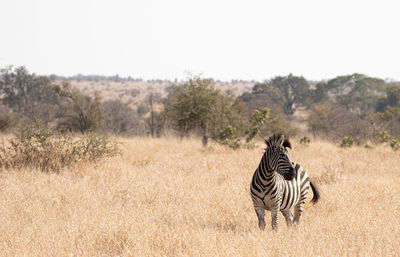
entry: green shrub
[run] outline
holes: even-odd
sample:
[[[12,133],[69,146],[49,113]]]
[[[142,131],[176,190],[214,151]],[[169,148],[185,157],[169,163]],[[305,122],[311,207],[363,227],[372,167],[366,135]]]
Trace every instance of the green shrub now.
[[[380,142],[383,143],[389,142],[391,139],[391,138],[390,134],[386,131],[382,131],[379,135]]]
[[[226,145],[234,149],[238,149],[241,145],[238,139],[236,138],[235,138],[237,133],[236,129],[230,125],[229,125],[224,129],[220,130],[218,134],[218,138],[217,141],[222,144]]]
[[[371,144],[365,143],[364,147],[368,149],[372,149],[373,147]]]
[[[218,140],[222,140],[231,139],[235,136],[236,132],[236,129],[230,125],[227,126],[227,127],[223,129],[218,132]]]
[[[45,128],[41,128],[36,125],[31,125],[20,127],[15,137],[9,140],[7,146],[4,145],[0,146],[0,166],[3,168],[35,168],[47,172],[58,172],[67,167],[70,167],[77,163],[86,161],[91,162],[96,162],[105,157],[111,157],[119,154],[117,143],[104,136],[100,136],[92,133],[78,137],[74,137],[70,134],[61,134]]]
[[[251,120],[255,125],[259,124],[263,124],[267,122],[271,119],[270,109],[266,107],[264,107],[254,110],[252,114],[251,115]]]
[[[300,144],[306,146],[308,146],[310,142],[310,139],[306,136],[304,136],[304,137],[300,139]]]
[[[270,109],[266,107],[264,107],[254,110],[250,117],[250,128],[246,131],[245,136],[246,143],[250,142],[259,135],[264,138],[274,133],[281,133],[289,137],[295,136],[298,132],[298,129],[292,126],[287,122],[279,115],[271,115]]]
[[[345,136],[342,140],[340,147],[347,148],[353,147],[352,146],[354,142],[354,138],[350,136]]]
[[[400,149],[400,141],[397,139],[393,139],[390,141],[390,145],[394,151],[398,151],[396,150]]]

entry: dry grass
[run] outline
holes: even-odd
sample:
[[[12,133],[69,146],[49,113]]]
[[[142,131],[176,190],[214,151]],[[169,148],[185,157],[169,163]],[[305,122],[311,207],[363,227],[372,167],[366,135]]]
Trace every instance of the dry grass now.
[[[400,170],[400,154],[383,147],[372,149],[356,148],[342,149],[325,142],[312,143],[308,148],[296,144],[291,159],[302,163],[319,187],[322,197],[317,205],[306,204],[301,223],[297,228],[287,229],[283,217],[279,216],[280,230],[274,233],[270,228],[260,233],[249,194],[249,182],[262,154],[261,147],[254,150],[232,150],[218,145],[202,148],[199,140],[155,139],[122,139],[125,148],[123,156],[98,165],[82,165],[74,170],[66,170],[58,174],[27,170],[9,170],[0,172],[0,255],[5,256],[400,256]]]

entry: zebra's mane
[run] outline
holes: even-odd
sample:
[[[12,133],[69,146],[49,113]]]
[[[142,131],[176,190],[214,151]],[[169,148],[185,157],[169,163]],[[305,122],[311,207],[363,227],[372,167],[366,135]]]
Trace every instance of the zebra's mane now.
[[[289,140],[281,133],[274,133],[273,135],[268,138],[265,142],[267,146],[267,148],[275,146],[280,146],[281,144],[285,147],[291,148],[291,144]],[[283,140],[283,144],[282,144],[282,140]]]

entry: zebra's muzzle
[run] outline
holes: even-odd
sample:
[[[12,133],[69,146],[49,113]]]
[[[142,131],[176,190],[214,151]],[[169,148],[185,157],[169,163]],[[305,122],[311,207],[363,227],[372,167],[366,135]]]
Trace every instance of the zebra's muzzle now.
[[[293,179],[295,175],[295,171],[293,167],[290,168],[288,173],[283,174],[284,179],[287,180],[291,180]]]

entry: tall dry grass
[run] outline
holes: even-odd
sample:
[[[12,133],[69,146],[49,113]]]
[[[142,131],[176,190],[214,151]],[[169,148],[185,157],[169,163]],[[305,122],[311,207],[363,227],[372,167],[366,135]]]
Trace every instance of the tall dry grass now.
[[[300,226],[287,230],[283,217],[279,216],[280,228],[278,232],[272,232],[269,226],[264,232],[259,231],[249,192],[249,183],[263,151],[261,146],[254,150],[233,150],[217,145],[202,149],[200,141],[192,140],[135,138],[123,140],[123,155],[97,165],[83,163],[73,170],[65,170],[59,174],[41,172],[33,170],[4,170],[0,172],[0,255],[5,256],[400,256],[400,158],[399,153],[383,147],[372,149],[356,148],[342,149],[325,142],[313,142],[308,148],[293,143],[292,159],[302,164],[319,187],[322,197],[317,205],[306,204]]]

